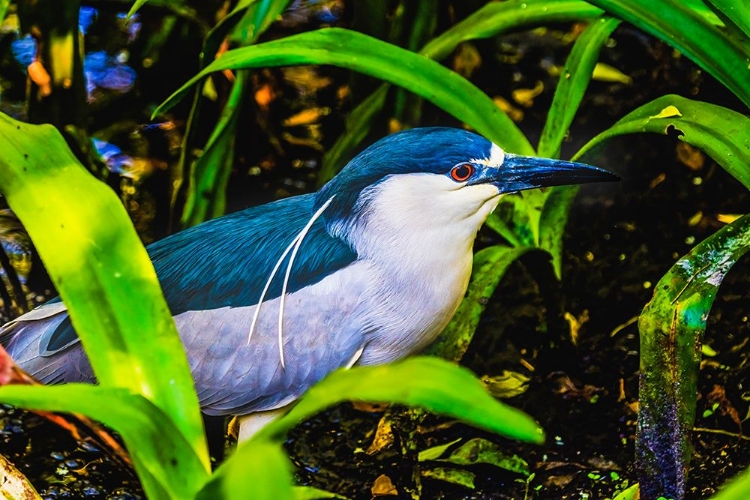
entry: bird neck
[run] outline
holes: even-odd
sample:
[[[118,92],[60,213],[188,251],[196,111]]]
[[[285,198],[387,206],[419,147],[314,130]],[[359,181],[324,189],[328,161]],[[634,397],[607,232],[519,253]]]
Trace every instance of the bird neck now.
[[[437,276],[453,275],[456,281],[462,283],[468,280],[471,267],[473,245],[477,232],[499,199],[496,189],[489,187],[485,193],[477,192],[476,199],[468,199],[454,188],[454,183],[445,177],[428,174],[396,175],[364,190],[349,216],[329,225],[330,232],[348,242],[358,255],[358,259],[371,261],[405,279],[429,280]]]

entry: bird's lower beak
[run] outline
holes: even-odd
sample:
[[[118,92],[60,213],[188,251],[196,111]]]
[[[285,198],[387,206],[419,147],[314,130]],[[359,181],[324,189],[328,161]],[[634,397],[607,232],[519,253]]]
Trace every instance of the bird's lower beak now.
[[[502,193],[512,192],[535,188],[588,183],[595,182],[608,182],[620,180],[618,176],[602,169],[582,163],[535,157],[514,155],[506,153],[502,165],[493,172],[492,177],[483,181],[495,184]]]

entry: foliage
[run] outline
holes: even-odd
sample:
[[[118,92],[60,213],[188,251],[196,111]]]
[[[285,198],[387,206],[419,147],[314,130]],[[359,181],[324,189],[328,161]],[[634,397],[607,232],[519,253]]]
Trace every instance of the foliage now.
[[[425,2],[417,2],[412,13],[419,21],[413,31],[403,30],[409,8],[395,13],[390,32],[377,24],[378,14],[360,21],[361,31],[329,28],[256,44],[258,37],[286,6],[287,1],[242,1],[207,34],[199,72],[155,111],[163,112],[194,90],[190,124],[197,122],[201,112],[200,83],[213,71],[236,70],[236,77],[208,143],[198,148],[189,131],[182,149],[182,170],[172,202],[177,211],[180,190],[186,190],[181,222],[186,227],[223,213],[240,109],[248,91],[248,69],[301,64],[331,64],[372,76],[384,82],[372,91],[360,93],[353,83],[353,95],[361,96],[336,144],[327,153],[320,180],[330,178],[385,117],[397,128],[418,125],[425,99],[512,152],[532,155],[534,148],[516,125],[470,80],[438,63],[466,41],[497,36],[516,29],[573,21],[588,23],[573,47],[561,75],[537,149],[540,155],[557,157],[590,80],[602,46],[623,19],[672,45],[714,76],[743,102],[750,105],[750,45],[747,12],[724,0],[695,1],[661,0],[514,0],[487,3],[444,32],[433,36],[435,23]],[[406,380],[404,370],[436,370],[432,380],[441,387],[423,386],[402,401],[448,412],[460,409],[459,417],[486,426],[482,413],[511,411],[488,401],[480,402],[460,400],[458,392],[421,400],[450,382],[461,388],[472,386],[463,372],[420,359],[370,373],[358,370],[333,375],[322,387],[311,392],[290,415],[241,448],[209,481],[205,468],[205,449],[197,429],[194,395],[186,388],[184,359],[171,360],[173,367],[159,370],[179,378],[177,394],[170,394],[138,356],[160,356],[174,344],[174,327],[162,305],[139,325],[128,324],[136,309],[126,308],[127,318],[117,313],[128,301],[119,284],[131,278],[160,305],[152,271],[142,256],[126,271],[113,254],[112,271],[97,270],[103,277],[84,275],[76,265],[86,261],[79,253],[56,257],[33,208],[42,197],[51,208],[53,191],[70,171],[72,187],[94,191],[58,139],[44,139],[66,168],[45,168],[32,181],[3,179],[1,187],[31,232],[57,282],[103,385],[90,394],[91,388],[22,389],[0,392],[1,397],[45,408],[84,404],[83,396],[131,401],[143,414],[168,420],[175,453],[194,475],[188,482],[159,468],[157,451],[140,441],[132,448],[147,491],[155,498],[179,491],[205,498],[230,497],[235,488],[258,488],[257,497],[281,487],[290,495],[288,465],[279,445],[290,425],[352,392],[374,374]],[[700,244],[665,275],[640,320],[644,372],[654,375],[643,380],[639,446],[640,478],[645,496],[681,498],[689,447],[687,436],[695,411],[696,341],[700,341],[716,287],[739,255],[747,249],[744,217]],[[577,188],[557,188],[507,197],[487,224],[506,241],[477,253],[468,297],[433,351],[459,361],[471,340],[484,308],[484,299],[490,297],[510,262],[535,249],[549,253],[556,277],[561,278],[562,233]],[[581,156],[610,137],[630,133],[679,131],[679,139],[702,149],[743,184],[749,187],[747,117],[720,107],[675,96],[665,96],[644,105],[598,135],[574,156]],[[48,232],[58,238],[98,230],[73,223],[86,209],[66,198],[55,215],[68,226],[65,231]],[[49,129],[35,130],[24,144],[7,119],[3,130],[17,145],[2,153],[11,165],[28,161],[20,156]],[[133,348],[120,360],[121,346],[133,346],[134,331],[162,332],[152,352]],[[520,434],[507,427],[490,429],[535,442],[538,430],[528,418],[514,415]],[[99,289],[113,295],[106,303],[92,298],[92,289],[75,288],[77,272],[82,283],[102,281]],[[267,471],[269,484],[252,482],[238,456]],[[653,447],[648,429],[659,429],[663,436],[678,436],[677,442]],[[385,394],[365,393],[364,399],[394,400],[404,396],[396,391]],[[120,229],[128,235],[121,248],[138,248],[131,229]],[[103,257],[80,241],[98,241],[98,232],[77,242],[97,259]],[[237,47],[216,57],[221,42],[228,37]],[[13,199],[13,194],[39,188],[46,194]],[[186,11],[186,2],[152,2]],[[125,422],[110,423],[132,441]],[[373,2],[361,9],[385,9],[384,2]],[[726,491],[748,490],[742,480]],[[662,337],[662,332],[683,332],[676,337]],[[201,148],[204,154],[191,158],[191,150]],[[95,335],[101,330],[112,331],[112,337]],[[148,3],[138,0],[130,13]],[[28,213],[15,206],[29,202]],[[117,327],[101,329],[104,320]],[[378,390],[376,383],[359,390]],[[452,398],[446,407],[439,398]]]

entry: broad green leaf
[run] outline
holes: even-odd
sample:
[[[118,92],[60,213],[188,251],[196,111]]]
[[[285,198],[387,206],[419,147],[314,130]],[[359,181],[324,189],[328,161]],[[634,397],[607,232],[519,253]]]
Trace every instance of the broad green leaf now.
[[[720,230],[699,244],[687,255],[679,260],[654,288],[654,296],[644,309],[639,319],[641,361],[640,366],[640,404],[636,448],[637,464],[641,490],[647,498],[667,497],[683,499],[685,479],[691,453],[690,436],[694,425],[701,343],[709,313],[720,284],[735,262],[750,249],[750,215],[746,215]]]
[[[437,63],[422,56],[362,34],[338,28],[327,28],[261,44],[229,51],[205,68],[172,95],[156,110],[155,115],[170,108],[196,83],[211,72],[229,69],[310,64],[329,64],[343,67],[383,79],[404,87],[425,98],[476,129],[479,133],[496,142],[502,142],[508,150],[527,154],[533,150],[526,139],[516,126],[493,102],[488,96],[464,78]]]
[[[637,483],[633,485],[622,491],[613,498],[613,500],[638,500],[640,495],[639,483],[638,485]]]
[[[750,469],[746,469],[745,471],[738,475],[720,489],[716,495],[712,496],[710,500],[745,500],[750,497]]]
[[[68,384],[55,386],[33,386],[11,385],[0,387],[0,402],[35,410],[84,414],[114,429],[123,437],[145,491],[151,499],[171,499],[192,498],[208,478],[208,472],[180,431],[172,423],[171,419],[147,399],[124,388],[108,388],[86,384]]]
[[[440,467],[430,467],[422,470],[422,477],[430,479],[444,481],[453,484],[459,485],[469,489],[474,489],[475,487],[474,481],[476,477],[476,475],[470,471],[463,469]]]
[[[680,0],[590,0],[591,3],[653,35],[677,49],[721,82],[743,101],[746,105],[750,106],[750,57],[747,40],[740,41],[726,34]]]
[[[520,457],[516,455],[509,455],[498,445],[486,439],[480,438],[474,438],[469,440],[451,453],[448,457],[441,460],[463,466],[481,464],[488,464],[513,472],[527,476],[530,474],[528,463]]]
[[[338,370],[310,389],[286,415],[266,426],[249,443],[257,439],[283,439],[283,435],[299,422],[335,404],[350,400],[394,403],[421,407],[433,412],[461,420],[467,423],[514,439],[536,443],[542,443],[544,439],[543,431],[535,421],[521,411],[497,401],[488,394],[480,382],[469,370],[438,358],[423,356],[408,359],[387,365],[359,367],[348,370]],[[247,447],[239,446],[235,457],[243,455]]]
[[[602,10],[578,0],[541,0],[531,1],[512,0],[504,2],[489,2],[464,20],[431,41],[419,53],[434,60],[441,60],[450,55],[461,42],[497,36],[505,32],[544,24],[592,19],[603,14]],[[353,110],[347,120],[347,129],[324,159],[319,179],[321,185],[332,177],[344,165],[344,159],[349,157],[370,129],[374,118],[384,105],[389,84],[384,84],[376,91]],[[510,151],[509,146],[504,142],[498,142],[502,147]]]
[[[293,489],[293,500],[311,500],[334,499],[347,500],[347,497],[331,492],[308,486],[295,486]]]
[[[596,18],[603,14],[602,10],[585,2],[577,0],[510,0],[502,2],[490,2],[426,45],[420,52],[431,59],[440,60],[452,53],[459,43],[470,40],[494,37],[501,33],[535,26],[574,21],[583,21]]]
[[[750,11],[746,2],[738,2],[735,0],[706,0],[706,3],[712,7],[718,14],[717,19],[719,18],[726,24],[727,28],[735,27],[740,33],[734,33],[737,38],[741,40],[747,40],[747,37],[750,36]]]
[[[625,134],[648,132],[667,134],[675,130],[679,135],[679,139],[700,149],[706,153],[746,187],[750,190],[750,119],[744,115],[720,106],[688,99],[674,95],[668,95],[656,99],[642,106],[625,116],[611,127],[590,140],[573,158],[578,158],[606,139]]]
[[[426,354],[437,356],[458,363],[467,350],[476,330],[487,303],[493,294],[509,265],[532,248],[526,247],[517,248],[497,245],[478,251],[474,258],[472,276],[466,295],[451,321],[435,342],[427,348]]]
[[[458,438],[458,439],[420,451],[418,455],[418,461],[422,462],[425,461],[437,460],[439,458],[451,447],[462,440],[464,438]]]
[[[601,49],[621,21],[614,18],[600,18],[592,22],[581,34],[574,45],[562,71],[540,140],[538,150],[540,156],[555,158],[559,158],[560,150],[564,138],[580,105],[598,60]]]
[[[239,445],[236,452],[218,468],[204,488],[195,496],[196,500],[230,500],[241,499],[264,500],[294,499],[295,495],[292,485],[292,466],[280,443],[272,440],[255,439],[250,442],[243,443]]]
[[[173,320],[158,283],[153,266],[123,207],[113,191],[90,175],[74,156],[57,130],[49,125],[29,125],[0,114],[0,142],[3,146],[0,156],[0,190],[29,233],[69,312],[99,381],[103,386],[124,388],[148,398],[173,420],[208,469],[208,456],[198,404],[187,360]]]

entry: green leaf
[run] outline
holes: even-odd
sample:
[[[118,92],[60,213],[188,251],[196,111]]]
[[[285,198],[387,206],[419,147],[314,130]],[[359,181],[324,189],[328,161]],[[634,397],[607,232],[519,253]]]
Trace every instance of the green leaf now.
[[[578,109],[590,81],[602,47],[619,24],[619,20],[611,18],[603,18],[594,21],[586,28],[575,43],[563,69],[538,147],[540,156],[558,158],[563,140]],[[554,271],[558,279],[562,279],[562,240],[571,205],[579,188],[575,186],[560,186],[544,191],[543,209],[539,215],[539,246],[550,253]],[[532,217],[533,213],[526,216]]]
[[[489,97],[471,83],[454,72],[422,56],[362,34],[338,28],[327,28],[261,44],[229,51],[210,64],[171,96],[153,114],[162,112],[174,105],[192,86],[211,72],[229,69],[310,64],[330,64],[347,68],[386,80],[404,87],[425,98],[476,129],[482,135],[495,142],[502,143],[507,150],[523,154],[530,154],[534,151],[527,140],[515,125],[493,102]]]
[[[539,0],[528,2],[524,0],[512,0],[504,2],[489,2],[464,20],[431,41],[419,53],[434,60],[441,60],[451,54],[460,43],[474,39],[494,37],[508,31],[552,23],[577,21],[595,18],[603,14],[602,10],[578,0]],[[343,165],[342,159],[348,158],[370,129],[375,116],[383,107],[389,84],[384,84],[353,110],[347,119],[346,130],[326,156],[318,179],[321,185],[332,177]],[[508,147],[504,141],[497,143],[504,148]]]
[[[295,486],[293,489],[293,500],[311,500],[334,499],[346,500],[347,497],[331,492],[308,486]]]
[[[226,188],[234,163],[234,149],[236,129],[245,95],[249,74],[245,71],[238,71],[234,82],[219,119],[200,157],[191,163],[189,170],[190,181],[181,218],[182,228],[189,227],[224,214],[226,203]],[[290,0],[243,0],[219,23],[209,33],[204,44],[201,60],[201,67],[205,67],[207,61],[212,60],[222,42],[230,31],[232,40],[243,45],[254,43],[257,39],[280,14],[288,4]],[[191,137],[193,125],[198,114],[202,101],[197,95],[193,101],[186,137]],[[184,145],[181,156],[179,173],[184,172],[187,159],[186,150],[192,150],[192,146]],[[182,183],[182,175],[176,177],[175,197]],[[173,196],[172,204],[177,200]]]
[[[491,441],[481,438],[473,438],[451,453],[450,456],[442,460],[448,462],[463,466],[479,464],[488,464],[513,472],[527,476],[530,474],[528,463],[520,457],[516,455],[509,455],[503,451],[501,447]]]
[[[746,105],[750,106],[750,70],[747,38],[741,41],[727,35],[720,29],[680,0],[590,0],[591,3],[653,35],[677,49],[721,82],[743,101]]]
[[[425,478],[438,480],[462,486],[469,489],[474,489],[475,487],[474,481],[476,477],[475,474],[467,470],[451,468],[437,467],[422,470],[422,476]]]
[[[594,21],[583,31],[574,45],[562,71],[540,140],[538,150],[540,156],[555,158],[559,158],[561,145],[577,111],[590,81],[602,47],[619,24],[620,20],[612,18],[602,18]]]
[[[247,9],[239,23],[235,27],[232,34],[232,40],[240,44],[245,45],[252,44],[256,42],[261,34],[265,32],[272,23],[279,19],[282,13],[290,2],[290,0],[258,0],[247,2]],[[235,7],[236,11],[241,6],[239,5]]]
[[[459,362],[468,348],[476,330],[487,303],[493,294],[509,265],[531,249],[527,247],[516,248],[497,245],[478,251],[474,258],[472,277],[465,297],[451,321],[435,342],[427,349],[426,354],[434,355],[455,362]]]
[[[716,495],[712,496],[710,500],[745,500],[750,497],[750,469],[746,469],[745,471],[735,477],[727,484],[722,487]]]
[[[26,228],[69,311],[72,322],[86,350],[97,378],[103,386],[124,388],[147,397],[173,420],[203,462],[206,471],[209,467],[208,456],[198,404],[186,356],[150,260],[123,207],[113,191],[90,175],[74,156],[57,130],[49,125],[29,125],[0,114],[0,142],[3,146],[0,156],[0,190]]]
[[[741,40],[746,40],[745,37],[750,36],[750,9],[746,8],[748,4],[734,0],[706,0],[706,3],[712,7],[718,14],[717,19],[721,19],[726,25],[728,29],[735,29],[742,34],[734,33],[737,38]]]
[[[667,134],[673,131],[679,134],[679,139],[700,149],[706,153],[746,187],[750,190],[750,119],[744,115],[716,105],[688,99],[674,95],[668,95],[656,99],[642,106],[625,116],[610,128],[596,136],[583,147],[573,158],[578,158],[605,140],[619,135],[644,132]]]
[[[296,498],[292,486],[292,466],[280,443],[272,440],[260,439],[253,439],[239,445],[236,452],[218,468],[204,488],[195,496],[196,500],[230,500],[239,499],[270,500],[287,499]]]
[[[750,215],[746,215],[720,230],[699,244],[686,256],[680,259],[656,285],[654,296],[644,309],[639,319],[641,363],[640,368],[640,404],[636,450],[641,489],[649,497],[654,498],[659,495],[681,498],[685,491],[670,489],[675,485],[683,484],[691,453],[689,438],[693,428],[696,409],[697,381],[700,358],[700,347],[708,316],[718,289],[725,275],[739,258],[750,250]]]
[[[55,386],[30,386],[12,385],[0,387],[0,402],[35,410],[84,414],[116,430],[122,436],[133,459],[136,470],[148,496],[153,499],[162,498],[167,499],[192,498],[208,478],[208,473],[198,456],[169,417],[147,399],[124,388],[108,388],[86,384],[67,384]]]
[[[558,280],[562,280],[562,256],[563,238],[571,206],[581,186],[560,186],[549,189],[539,221],[539,245],[551,255],[553,270]]]
[[[540,239],[540,219],[546,200],[548,190],[533,189],[503,196],[496,209],[487,220],[488,226],[504,237],[514,246],[539,247]]]
[[[441,456],[451,447],[462,440],[464,438],[460,438],[441,445],[436,446],[420,451],[418,455],[418,461],[422,462],[425,461],[437,460]]]
[[[183,228],[192,226],[224,214],[226,205],[226,189],[234,162],[234,149],[236,129],[245,94],[248,75],[247,71],[239,71],[237,75],[219,120],[208,141],[201,156],[194,163],[190,171],[190,184],[181,220]]]
[[[490,396],[476,377],[468,370],[438,358],[422,356],[413,358],[387,365],[359,367],[334,372],[308,391],[286,415],[263,428],[256,437],[262,439],[274,436],[278,439],[299,422],[337,403],[352,400],[401,404],[422,407],[432,412],[459,419],[467,423],[513,439],[536,443],[542,443],[544,439],[543,431],[534,420],[519,410],[500,403]]]
[[[345,161],[368,134],[371,128],[374,119],[383,107],[390,85],[382,84],[367,98],[354,109],[347,118],[345,124],[345,130],[332,147],[328,150],[324,156],[321,169],[318,176],[318,183],[320,187],[335,175],[343,166]]]
[[[9,5],[10,5],[10,0],[0,0],[0,22],[1,22],[5,19]]]
[[[432,59],[441,60],[451,54],[461,42],[477,39],[494,37],[503,32],[535,26],[592,19],[602,15],[604,11],[585,2],[577,0],[510,0],[502,2],[490,2],[426,45],[419,53]]]
[[[127,18],[131,18],[148,0],[136,0],[133,4],[127,15]]]

